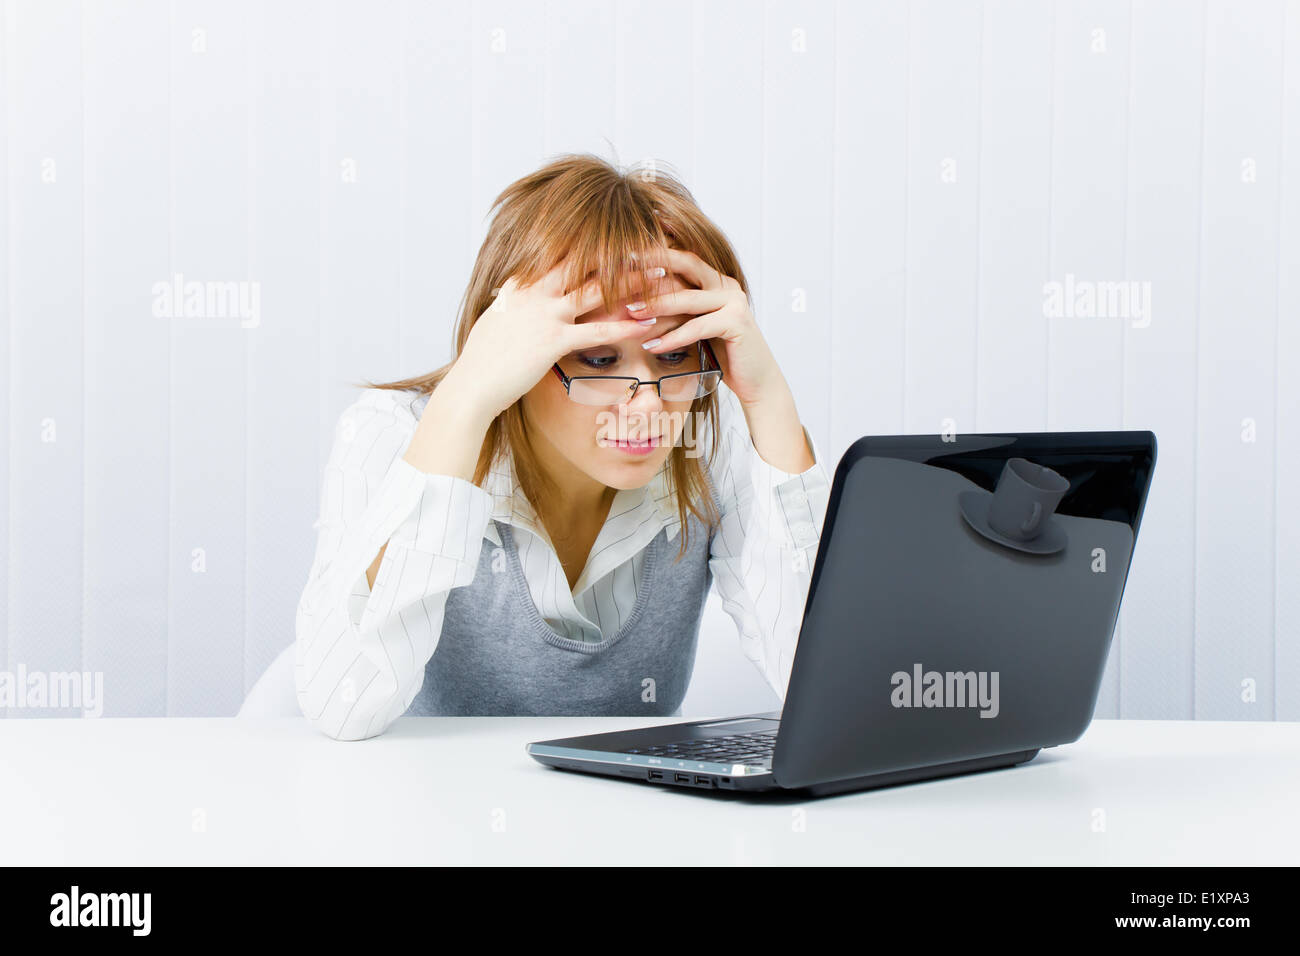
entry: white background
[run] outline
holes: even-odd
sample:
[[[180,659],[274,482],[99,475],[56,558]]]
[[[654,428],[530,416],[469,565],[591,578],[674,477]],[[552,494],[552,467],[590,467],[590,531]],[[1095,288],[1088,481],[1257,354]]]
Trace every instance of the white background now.
[[[1300,538],[1300,451],[1283,431],[1300,410],[1300,2],[636,2],[90,2],[11,0],[4,4],[0,108],[0,370],[0,502],[0,654],[8,669],[104,672],[106,715],[232,715],[267,664],[292,641],[293,610],[307,575],[327,438],[356,381],[424,373],[449,359],[452,322],[495,195],[557,153],[588,151],[623,164],[651,159],[677,173],[738,248],[763,327],[829,464],[859,435],[907,432],[1149,428],[1159,436],[1159,463],[1096,715],[1142,718],[1300,719]],[[761,709],[774,699],[737,647],[734,626],[711,600],[687,713]],[[261,294],[260,324],[154,316],[153,285],[178,273],[197,281],[257,281]],[[1081,280],[1151,282],[1151,319],[1045,317],[1044,283]]]

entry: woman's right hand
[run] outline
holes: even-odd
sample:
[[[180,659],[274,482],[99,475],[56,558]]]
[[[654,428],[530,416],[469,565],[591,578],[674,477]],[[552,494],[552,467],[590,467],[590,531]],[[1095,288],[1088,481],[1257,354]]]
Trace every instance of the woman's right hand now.
[[[475,322],[461,352],[449,373],[460,382],[456,392],[480,403],[483,415],[490,421],[538,384],[560,358],[574,351],[591,348],[647,333],[649,329],[628,316],[576,324],[575,319],[602,304],[599,280],[590,276],[579,288],[567,294],[562,293],[567,261],[561,262],[531,286],[521,286],[514,275],[508,277],[491,304]],[[632,274],[654,275],[653,270],[627,270],[619,287],[629,293]]]

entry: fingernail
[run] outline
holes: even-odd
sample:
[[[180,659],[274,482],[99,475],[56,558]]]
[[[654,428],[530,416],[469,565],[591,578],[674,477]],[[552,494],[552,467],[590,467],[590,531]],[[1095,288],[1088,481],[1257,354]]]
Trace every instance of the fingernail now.
[[[642,343],[642,349],[649,349],[656,346],[661,342],[661,338],[658,337]]]
[[[627,305],[627,309],[630,311],[638,311],[645,308],[645,303],[641,301],[637,301]]]
[[[665,267],[657,267],[648,271],[649,278],[658,278],[663,277],[666,273]]]
[[[635,320],[639,325],[646,326],[653,325],[656,321],[656,317],[647,317],[649,318]]]

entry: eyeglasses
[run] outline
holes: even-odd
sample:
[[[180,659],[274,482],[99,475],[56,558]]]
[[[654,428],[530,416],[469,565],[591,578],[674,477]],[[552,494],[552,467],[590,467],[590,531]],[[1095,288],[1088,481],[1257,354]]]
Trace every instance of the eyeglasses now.
[[[701,370],[664,376],[657,380],[645,381],[632,377],[591,375],[567,376],[556,363],[553,368],[571,400],[580,404],[600,406],[630,402],[641,385],[654,385],[662,401],[677,402],[688,401],[708,395],[715,390],[723,375],[711,346],[702,339],[696,344],[700,357]],[[706,351],[712,365],[706,369],[704,358]]]

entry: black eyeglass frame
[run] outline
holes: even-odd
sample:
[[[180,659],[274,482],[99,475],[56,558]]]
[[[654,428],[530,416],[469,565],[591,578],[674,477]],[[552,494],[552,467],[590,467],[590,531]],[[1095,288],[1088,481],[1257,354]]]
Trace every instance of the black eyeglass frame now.
[[[556,362],[553,369],[566,390],[566,394],[570,394],[570,386],[573,381],[582,380],[615,380],[633,383],[624,402],[631,402],[641,385],[654,385],[657,393],[662,401],[662,391],[661,384],[664,380],[686,376],[699,376],[709,372],[718,372],[718,384],[723,380],[721,367],[707,339],[701,339],[696,342],[701,354],[701,369],[695,371],[676,373],[648,381],[629,376],[584,375],[572,376],[566,375]],[[705,352],[712,363],[713,368],[703,368]]]

